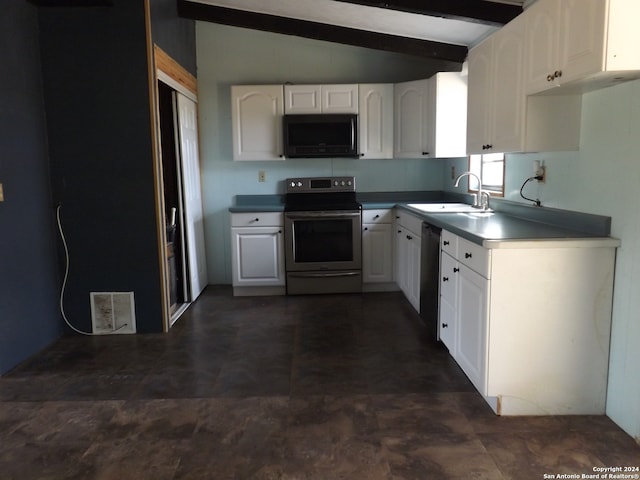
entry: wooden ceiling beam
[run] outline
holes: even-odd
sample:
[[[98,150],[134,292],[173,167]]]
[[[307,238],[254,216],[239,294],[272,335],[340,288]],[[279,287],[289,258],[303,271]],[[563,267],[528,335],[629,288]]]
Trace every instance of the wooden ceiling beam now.
[[[509,22],[523,11],[522,7],[513,5],[483,0],[388,0],[384,1],[378,0],[336,0],[342,2],[405,12],[458,20],[495,26],[501,26]]]
[[[246,28],[339,43],[433,59],[460,63],[464,62],[468,52],[467,47],[431,41],[385,34],[307,21],[245,11],[223,7],[214,6],[186,0],[177,0],[178,14],[185,18]]]

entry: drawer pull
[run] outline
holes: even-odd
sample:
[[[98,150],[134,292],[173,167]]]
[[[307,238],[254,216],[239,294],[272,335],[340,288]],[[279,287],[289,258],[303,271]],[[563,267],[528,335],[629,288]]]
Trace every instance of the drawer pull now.
[[[451,243],[450,242],[445,240],[444,242],[443,240],[443,244],[446,246],[447,246]]]
[[[447,277],[443,277],[443,282],[445,282],[449,281],[449,278]]]
[[[460,269],[456,267],[454,267],[453,270],[454,274],[455,273],[459,272]]]
[[[442,328],[448,328],[448,324],[446,323],[442,323]]]
[[[408,235],[405,237],[409,240],[412,240],[414,238]]]
[[[472,258],[472,253],[470,253],[466,252],[465,254],[465,258]]]

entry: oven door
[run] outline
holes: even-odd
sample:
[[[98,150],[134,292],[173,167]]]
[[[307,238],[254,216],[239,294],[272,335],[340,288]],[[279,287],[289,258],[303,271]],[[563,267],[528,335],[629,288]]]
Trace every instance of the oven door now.
[[[304,212],[285,212],[284,218],[285,224],[285,259],[287,272],[313,271],[318,272],[361,270],[361,211],[306,211]]]

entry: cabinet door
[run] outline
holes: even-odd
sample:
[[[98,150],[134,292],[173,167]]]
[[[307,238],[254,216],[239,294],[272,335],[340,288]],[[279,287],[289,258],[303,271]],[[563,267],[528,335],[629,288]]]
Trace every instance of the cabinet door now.
[[[393,277],[392,262],[392,224],[363,224],[362,245],[362,253],[363,261],[362,265],[363,275],[363,283],[391,282]]]
[[[486,395],[486,382],[487,328],[488,280],[461,264],[458,280],[458,289],[456,337],[456,360],[471,381],[481,394]]]
[[[420,286],[421,264],[421,237],[408,230],[407,232],[407,284],[405,294],[407,298],[416,311],[420,312]]]
[[[438,327],[440,339],[447,347],[451,355],[456,358],[455,346],[456,318],[457,286],[457,280],[459,269],[456,260],[446,253],[442,251],[441,255],[440,276],[440,296],[439,323]]]
[[[394,260],[395,270],[395,280],[402,292],[406,294],[408,282],[408,242],[406,238],[408,231],[400,226],[396,226],[395,231],[395,256]]]
[[[492,114],[492,90],[491,86],[493,82],[492,61],[493,38],[491,37],[471,50],[468,57],[468,88],[467,111],[467,153],[486,153],[486,148],[482,148],[492,142],[490,129]]]
[[[558,82],[563,83],[582,78],[590,74],[602,71],[604,67],[605,22],[607,14],[607,0],[566,0],[559,3],[560,15],[558,43],[558,69],[563,73]]]
[[[393,158],[393,84],[360,84],[359,89],[359,145],[361,158]]]
[[[448,349],[451,356],[456,360],[457,354],[455,349],[456,343],[456,312],[455,307],[441,295],[440,299],[439,312],[439,321],[438,330],[440,339]]]
[[[240,227],[232,229],[232,266],[233,286],[280,286],[285,285],[283,244],[282,237],[282,227]]]
[[[540,0],[527,9],[525,19],[526,71],[526,94],[533,94],[550,88],[549,75],[559,68],[557,61],[557,21],[560,1],[554,0]]]
[[[500,30],[495,36],[493,40],[492,60],[493,64],[493,92],[491,96],[493,109],[491,113],[491,148],[486,151],[491,152],[517,152],[522,151],[524,145],[526,97],[524,93],[524,19],[520,17],[515,19]]]
[[[427,123],[427,150],[433,158],[444,158],[461,157],[466,155],[466,148],[467,82],[467,76],[457,72],[440,72],[429,78],[429,113]]]
[[[232,126],[233,160],[284,160],[282,145],[283,88],[280,84],[257,86],[233,86],[231,90],[232,108]]]
[[[337,84],[335,85],[322,85],[321,91],[322,99],[322,113],[358,113],[358,84]]]
[[[419,158],[428,157],[429,153],[426,148],[427,142],[427,134],[428,104],[429,99],[428,90],[428,79],[402,83],[394,85],[394,113],[395,117],[394,136],[394,158]]]
[[[321,113],[322,109],[321,98],[321,85],[284,85],[285,103],[285,114],[300,114]]]

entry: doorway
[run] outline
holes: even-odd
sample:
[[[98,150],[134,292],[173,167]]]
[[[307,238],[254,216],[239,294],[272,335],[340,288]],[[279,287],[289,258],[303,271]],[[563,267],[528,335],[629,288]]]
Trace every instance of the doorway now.
[[[190,303],[198,297],[207,284],[202,201],[200,178],[196,103],[160,79],[157,83],[159,115],[163,197],[166,229],[166,263],[168,278],[168,294],[170,309],[170,321],[169,326],[173,325]]]

